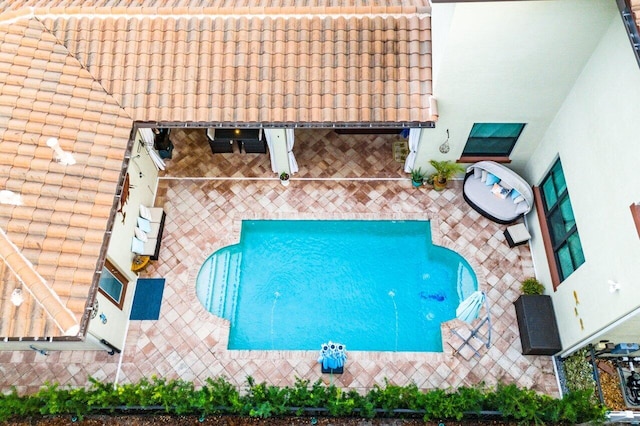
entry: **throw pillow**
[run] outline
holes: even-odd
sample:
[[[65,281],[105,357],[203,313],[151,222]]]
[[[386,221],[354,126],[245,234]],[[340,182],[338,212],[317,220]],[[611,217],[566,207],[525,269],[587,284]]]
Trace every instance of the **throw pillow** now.
[[[511,193],[511,198],[515,200],[517,198],[522,195],[515,189],[513,189]]]
[[[529,209],[529,205],[528,207],[527,203],[518,203],[516,206],[516,208],[515,213],[517,214],[526,213]]]
[[[506,198],[510,191],[496,183],[492,187],[491,191],[493,194],[502,199]]]
[[[523,196],[521,195],[519,196],[512,200],[516,204],[523,202],[525,200]]]
[[[139,210],[139,216],[147,220],[151,221],[151,211],[145,206],[141,204]]]
[[[149,233],[147,232],[151,232],[151,228],[149,220],[146,219],[141,217],[138,217],[137,223],[139,228],[143,231]]]
[[[499,182],[500,182],[500,178],[490,173],[488,173],[487,178],[485,183],[487,186],[491,186]]]
[[[473,174],[474,178],[479,179],[482,177],[482,169],[476,167],[476,168],[473,169]]]
[[[137,226],[134,230],[135,234],[135,237],[144,242],[147,242],[148,240],[147,234],[138,227]]]
[[[144,254],[144,242],[135,237],[133,237],[132,242],[132,246],[131,250],[133,253],[140,254],[140,255]]]
[[[513,188],[512,186],[503,180],[502,181],[501,179],[500,184],[502,187],[511,191]]]
[[[487,178],[488,172],[486,170],[482,170],[481,175],[481,182],[485,183]]]

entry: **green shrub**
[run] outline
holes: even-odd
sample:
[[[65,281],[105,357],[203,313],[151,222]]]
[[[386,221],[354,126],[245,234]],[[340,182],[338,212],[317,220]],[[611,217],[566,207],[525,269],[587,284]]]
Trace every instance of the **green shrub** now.
[[[537,279],[533,277],[529,277],[524,280],[521,284],[521,292],[526,295],[542,295],[545,289],[544,285],[537,280]]]
[[[224,378],[210,379],[199,390],[190,382],[152,377],[133,384],[114,385],[91,379],[89,388],[61,388],[56,384],[46,384],[34,395],[19,396],[14,389],[6,394],[0,394],[0,422],[11,418],[41,415],[71,415],[81,418],[92,413],[121,412],[131,409],[151,409],[177,415],[193,414],[203,417],[212,414],[231,414],[264,418],[289,415],[304,415],[307,409],[326,410],[329,416],[340,417],[355,416],[373,418],[379,411],[390,417],[421,416],[427,421],[434,419],[460,420],[483,411],[500,411],[505,420],[515,420],[526,424],[546,422],[575,423],[604,420],[605,408],[592,400],[593,390],[575,389],[561,400],[512,385],[499,385],[494,389],[483,386],[461,387],[456,390],[420,390],[416,385],[398,386],[385,382],[385,386],[375,386],[364,396],[353,390],[346,391],[333,385],[325,385],[319,380],[310,386],[308,380],[297,379],[293,387],[279,387],[256,382],[248,376],[248,390],[242,393]]]

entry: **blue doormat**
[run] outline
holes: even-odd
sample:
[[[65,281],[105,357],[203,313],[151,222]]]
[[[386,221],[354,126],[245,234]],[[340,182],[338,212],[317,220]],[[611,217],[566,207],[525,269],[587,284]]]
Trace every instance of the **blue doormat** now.
[[[136,291],[134,295],[133,304],[130,316],[130,320],[158,320],[159,316],[165,282],[165,278],[142,278],[137,281]]]

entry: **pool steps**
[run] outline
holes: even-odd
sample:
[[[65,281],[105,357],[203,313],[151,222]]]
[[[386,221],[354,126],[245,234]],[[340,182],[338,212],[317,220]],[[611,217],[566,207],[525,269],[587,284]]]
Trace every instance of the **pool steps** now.
[[[203,265],[198,275],[196,283],[196,290],[197,296],[207,309],[207,310],[215,315],[232,321],[235,310],[238,292],[242,254],[239,250],[234,250],[230,248],[226,248],[218,251],[209,257]]]

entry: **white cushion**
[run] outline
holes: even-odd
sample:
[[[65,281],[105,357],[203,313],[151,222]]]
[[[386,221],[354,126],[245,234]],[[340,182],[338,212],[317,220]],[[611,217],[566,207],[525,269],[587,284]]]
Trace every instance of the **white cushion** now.
[[[154,223],[158,223],[161,222],[163,214],[164,213],[162,208],[158,207],[153,207],[148,209],[150,213],[150,222]]]
[[[478,168],[474,168],[473,173],[474,178],[479,179],[482,177],[482,169]]]
[[[139,209],[139,213],[140,217],[141,217],[150,221],[151,221],[151,213],[149,209],[145,206],[141,204]]]
[[[145,245],[144,242],[135,237],[133,237],[132,242],[132,246],[131,250],[133,253],[140,254],[140,255],[144,254],[145,249]]]
[[[517,204],[522,202],[525,201],[524,196],[520,195],[513,199],[513,202]]]
[[[529,210],[529,206],[525,202],[521,202],[516,205],[516,210],[514,211],[518,214],[524,213],[528,211]]]
[[[488,175],[488,172],[486,170],[482,170],[481,175],[481,182],[485,183]]]
[[[144,243],[144,253],[142,254],[149,255],[151,255],[150,256],[155,254],[156,244],[157,246],[158,240],[155,238],[149,238],[149,240],[148,241]]]
[[[135,234],[135,237],[144,242],[146,242],[148,239],[147,234],[138,227],[137,226],[134,230]]]
[[[507,227],[507,230],[512,240],[517,243],[518,242],[528,241],[531,237],[531,236],[524,224],[518,224]]]
[[[151,229],[149,220],[146,219],[141,217],[138,217],[137,223],[139,228],[143,231],[146,232],[151,232]]]

